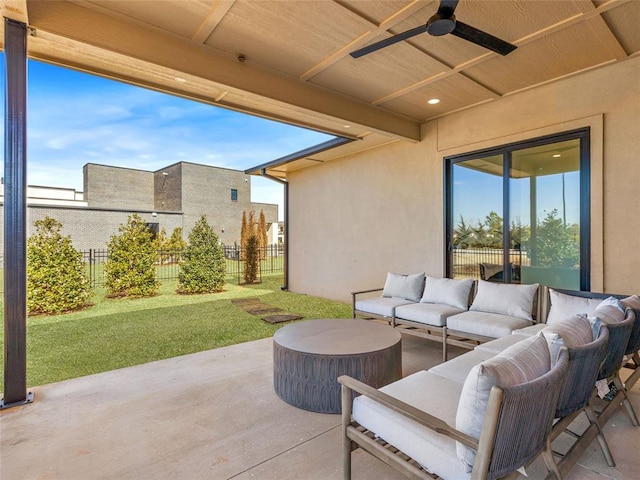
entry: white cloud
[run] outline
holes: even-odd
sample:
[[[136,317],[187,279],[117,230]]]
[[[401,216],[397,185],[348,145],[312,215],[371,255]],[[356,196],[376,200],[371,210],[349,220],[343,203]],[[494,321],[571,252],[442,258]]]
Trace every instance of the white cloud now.
[[[28,136],[28,179],[29,183],[82,189],[82,166],[88,162],[142,169],[157,170],[181,160],[242,170],[267,162],[326,140],[329,136],[191,101],[36,62],[30,61]],[[281,203],[282,186],[260,178],[254,189],[254,202]]]

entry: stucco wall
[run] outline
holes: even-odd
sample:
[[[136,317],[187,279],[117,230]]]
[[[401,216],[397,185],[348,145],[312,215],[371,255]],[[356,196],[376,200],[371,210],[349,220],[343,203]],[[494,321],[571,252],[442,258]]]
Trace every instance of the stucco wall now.
[[[637,192],[640,176],[640,164],[637,158],[640,132],[640,58],[635,58],[516,94],[423,124],[423,141],[417,144],[397,143],[292,173],[290,177],[290,253],[289,288],[294,291],[348,301],[353,290],[382,286],[387,271],[412,273],[422,271],[432,275],[442,275],[444,270],[443,185],[443,160],[445,156],[587,126],[591,127],[592,195],[592,290],[622,293],[640,293],[640,197]]]

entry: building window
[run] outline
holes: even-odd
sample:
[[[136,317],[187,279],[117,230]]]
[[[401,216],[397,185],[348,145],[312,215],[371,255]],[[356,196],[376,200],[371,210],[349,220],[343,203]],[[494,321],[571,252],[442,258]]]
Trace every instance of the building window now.
[[[238,193],[237,189],[231,189],[231,201],[232,201],[236,202],[238,199]]]
[[[474,278],[497,282],[530,284],[539,283],[553,287],[580,290],[590,290],[590,183],[589,128],[461,155],[445,158],[446,182],[446,219],[447,275],[452,278]]]

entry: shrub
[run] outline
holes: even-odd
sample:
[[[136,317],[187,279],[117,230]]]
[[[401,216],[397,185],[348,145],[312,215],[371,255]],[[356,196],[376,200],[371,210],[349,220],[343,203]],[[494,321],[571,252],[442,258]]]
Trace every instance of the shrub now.
[[[259,240],[257,235],[253,234],[248,237],[245,254],[245,265],[243,277],[246,283],[252,283],[256,281],[258,275],[260,258],[259,245]]]
[[[266,220],[265,215],[263,210],[260,211],[259,220],[257,227],[258,243],[260,255],[260,260],[264,260],[266,258],[268,239],[267,233]]]
[[[176,263],[180,261],[182,251],[186,248],[186,243],[182,237],[182,227],[175,227],[166,245],[167,249],[170,253],[171,257],[171,263]]]
[[[133,214],[128,219],[126,225],[120,225],[119,234],[112,236],[108,244],[109,258],[105,266],[105,283],[109,296],[116,297],[130,296],[135,297],[153,296],[161,284],[155,279],[155,269],[154,264],[157,259],[157,253],[154,243],[152,233],[140,216]]]
[[[154,247],[157,252],[157,262],[161,265],[163,265],[171,262],[170,253],[168,247],[169,238],[167,237],[165,228],[163,227],[157,235],[153,241]]]
[[[73,247],[70,237],[61,235],[62,224],[49,216],[35,222],[36,232],[27,240],[27,306],[30,314],[56,314],[79,309],[85,307],[91,293],[90,282],[85,272],[85,267],[81,253]]]
[[[213,229],[206,221],[204,214],[196,223],[189,234],[187,245],[183,251],[178,280],[177,292],[183,294],[211,293],[222,291],[225,283],[226,271],[226,263],[222,247],[216,234]]]

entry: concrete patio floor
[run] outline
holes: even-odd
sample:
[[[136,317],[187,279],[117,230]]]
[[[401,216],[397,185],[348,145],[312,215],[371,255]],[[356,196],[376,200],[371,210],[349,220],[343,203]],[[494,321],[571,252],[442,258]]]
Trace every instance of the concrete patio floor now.
[[[178,479],[260,479],[342,479],[340,416],[311,413],[288,405],[277,397],[272,388],[272,339],[257,341],[141,365],[34,388],[35,403],[0,412],[0,476],[1,480]],[[640,456],[636,454],[640,439],[640,428],[631,426],[629,419],[620,408],[604,430],[618,464],[615,468],[608,467],[595,441],[570,474],[569,480],[635,479],[640,477]],[[403,369],[405,375],[430,367],[440,360],[440,351],[436,343],[403,335]],[[353,479],[397,479],[405,478],[360,450],[353,453]],[[543,478],[542,462],[537,461],[528,471],[530,479]],[[635,388],[631,394],[633,406],[640,412],[640,388]]]

